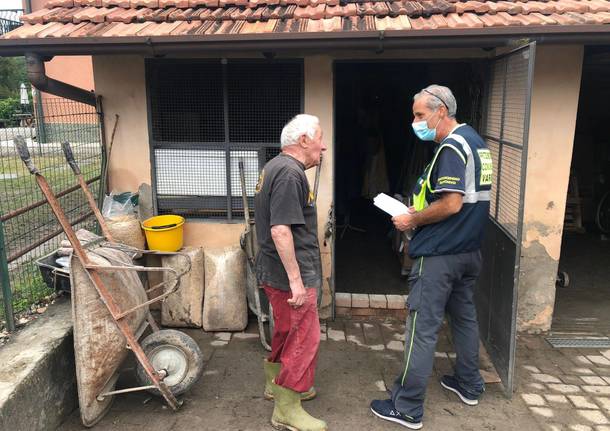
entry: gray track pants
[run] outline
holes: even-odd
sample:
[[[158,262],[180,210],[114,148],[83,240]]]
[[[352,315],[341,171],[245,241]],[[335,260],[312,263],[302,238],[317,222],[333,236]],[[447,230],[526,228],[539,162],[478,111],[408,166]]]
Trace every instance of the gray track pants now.
[[[481,253],[477,251],[463,254],[419,258],[415,261],[409,278],[410,290],[407,302],[409,310],[406,325],[404,368],[392,387],[392,399],[396,409],[406,416],[419,420],[423,415],[423,406],[427,384],[433,368],[434,356],[438,333],[446,312],[450,317],[450,321],[456,357],[455,376],[462,387],[474,396],[480,395],[484,389],[484,383],[479,372],[479,333],[475,305],[473,300],[475,285],[481,269]]]

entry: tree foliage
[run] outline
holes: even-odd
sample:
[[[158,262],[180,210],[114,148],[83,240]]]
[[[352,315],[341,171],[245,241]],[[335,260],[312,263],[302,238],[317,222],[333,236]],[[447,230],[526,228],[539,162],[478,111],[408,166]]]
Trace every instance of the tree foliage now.
[[[0,100],[11,97],[19,98],[20,84],[23,83],[28,83],[25,63],[25,59],[22,57],[0,57]]]

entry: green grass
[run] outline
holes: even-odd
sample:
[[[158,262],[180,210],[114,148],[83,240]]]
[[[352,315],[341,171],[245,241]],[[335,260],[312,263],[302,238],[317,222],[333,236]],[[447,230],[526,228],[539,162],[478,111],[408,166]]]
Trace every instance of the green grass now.
[[[40,303],[43,299],[53,293],[53,289],[50,289],[43,280],[38,267],[34,262],[29,262],[21,266],[17,274],[11,274],[13,281],[12,285],[13,297],[13,305],[14,313],[19,313],[25,311],[30,308],[32,304]]]
[[[0,158],[0,174],[7,176],[13,173],[17,178],[0,179],[0,209],[4,214],[45,198],[38,187],[35,178],[29,172],[19,157],[4,157]],[[55,156],[33,157],[34,163],[44,176],[55,193],[59,192],[77,184],[76,178],[63,157]],[[85,179],[90,179],[100,174],[101,168],[101,157],[85,159],[79,163]]]
[[[60,237],[54,239],[27,255],[29,260],[21,264],[16,268],[10,270],[10,278],[14,313],[20,313],[29,309],[32,304],[37,304],[53,292],[44,282],[34,259],[50,252],[58,246]],[[5,214],[44,199],[33,175],[31,175],[21,160],[15,156],[1,156],[0,161],[0,175],[14,174],[15,178],[0,179],[0,213]],[[21,250],[58,229],[59,225],[48,205],[44,205],[4,222],[5,244],[9,256]],[[77,184],[77,180],[67,163],[60,149],[52,154],[37,155],[35,150],[31,151],[34,163],[45,177],[56,194]],[[95,150],[74,145],[72,150],[86,180],[101,175],[101,156]],[[77,190],[59,199],[61,206],[67,213],[68,218],[73,220],[89,211],[83,192]],[[91,184],[93,195],[97,196],[99,182]],[[4,313],[0,303],[0,316]]]

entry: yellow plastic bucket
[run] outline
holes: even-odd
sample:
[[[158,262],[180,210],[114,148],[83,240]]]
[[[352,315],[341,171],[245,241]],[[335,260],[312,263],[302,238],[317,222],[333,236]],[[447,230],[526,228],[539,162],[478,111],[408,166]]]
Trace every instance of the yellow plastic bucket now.
[[[183,217],[175,215],[163,215],[150,218],[141,223],[144,230],[149,250],[176,252],[183,247],[183,227],[185,220]]]

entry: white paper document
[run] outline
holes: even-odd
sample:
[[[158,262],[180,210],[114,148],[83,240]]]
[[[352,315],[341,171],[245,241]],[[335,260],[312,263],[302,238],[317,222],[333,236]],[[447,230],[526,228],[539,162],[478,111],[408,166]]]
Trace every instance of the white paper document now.
[[[403,203],[398,200],[391,197],[383,193],[379,193],[373,200],[375,206],[376,206],[393,217],[403,214],[406,214],[410,212],[408,207]]]

